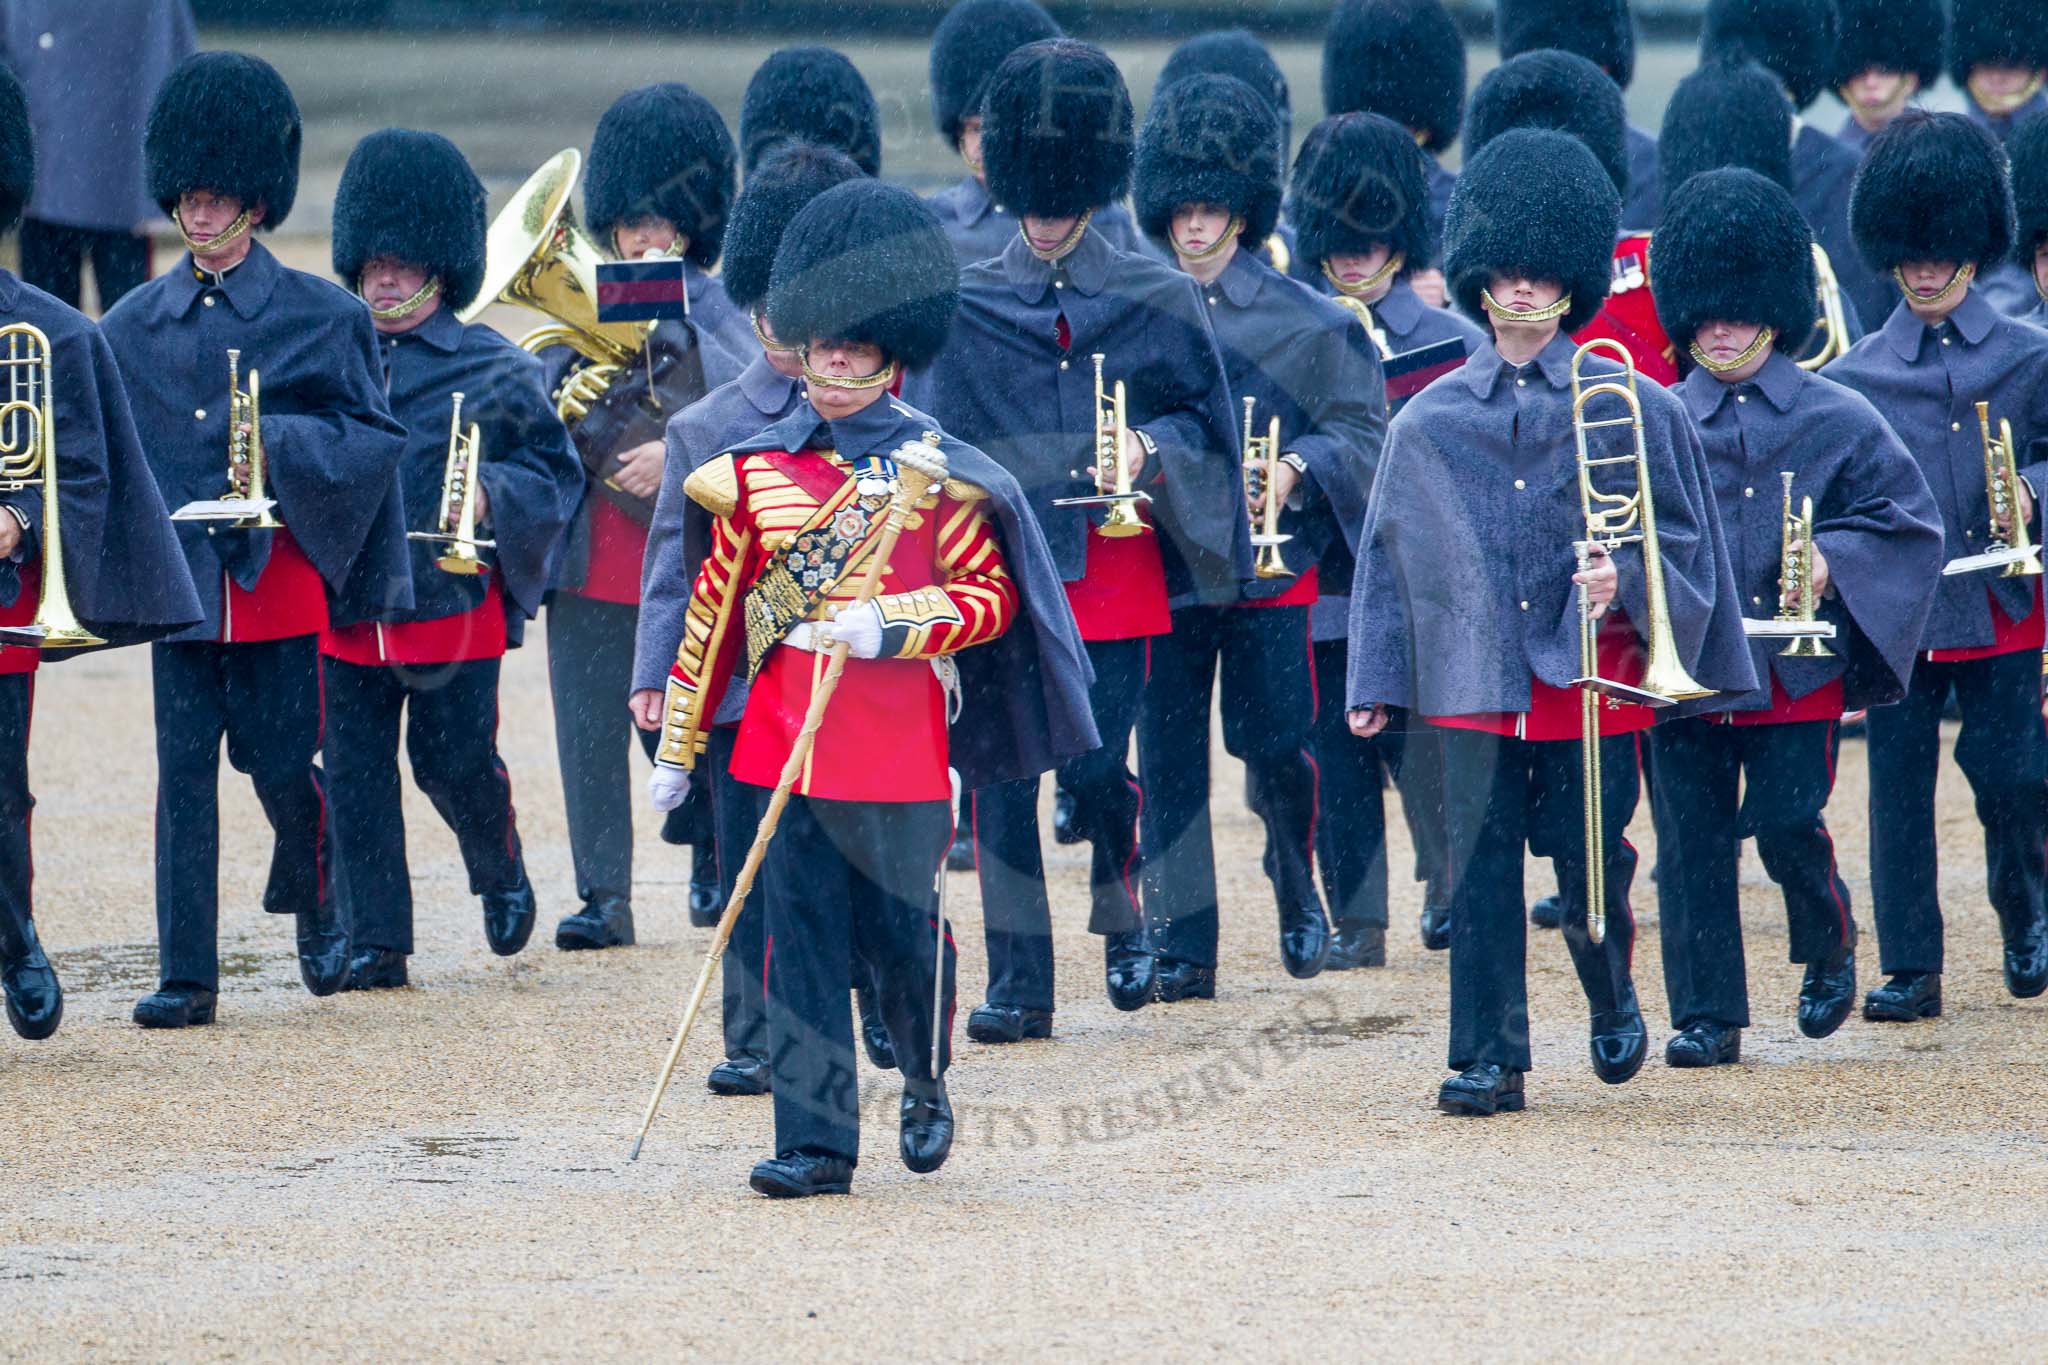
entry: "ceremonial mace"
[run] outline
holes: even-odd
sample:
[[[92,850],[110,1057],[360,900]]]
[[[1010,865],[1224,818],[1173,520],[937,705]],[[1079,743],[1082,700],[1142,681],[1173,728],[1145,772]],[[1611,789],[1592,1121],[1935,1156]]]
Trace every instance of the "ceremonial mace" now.
[[[851,645],[844,641],[834,641],[825,674],[814,691],[804,719],[713,936],[713,940],[632,1145],[628,1161],[637,1160],[693,1024],[795,784],[811,752],[825,712],[844,671]],[[898,473],[884,523],[862,579],[853,606],[871,602],[878,590],[881,578],[909,516],[930,488],[944,483],[947,471],[937,432],[925,432],[923,443],[908,442],[891,454]]]

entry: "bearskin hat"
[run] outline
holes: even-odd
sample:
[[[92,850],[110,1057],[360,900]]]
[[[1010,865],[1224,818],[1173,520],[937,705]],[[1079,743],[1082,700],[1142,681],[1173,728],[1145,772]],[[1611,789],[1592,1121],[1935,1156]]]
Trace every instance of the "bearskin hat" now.
[[[1778,80],[1756,64],[1718,61],[1703,65],[1681,81],[1667,105],[1658,143],[1659,163],[1666,203],[1689,177],[1730,166],[1752,170],[1789,189],[1792,182],[1791,147],[1792,108]]]
[[[1232,75],[1194,75],[1165,86],[1155,96],[1139,136],[1134,175],[1134,205],[1139,226],[1154,239],[1166,243],[1174,211],[1180,205],[1199,202],[1224,205],[1244,220],[1240,245],[1256,251],[1276,225],[1280,208],[1282,171],[1276,115],[1253,89]]]
[[[2027,69],[2048,68],[2048,28],[2037,0],[1955,0],[1950,32],[1949,70],[1957,86],[1966,86],[1970,71],[1981,65],[2009,65]]]
[[[295,202],[303,130],[298,106],[281,76],[267,61],[236,51],[208,51],[189,57],[168,76],[159,90],[146,122],[144,145],[149,196],[169,215],[186,191],[203,190],[239,199],[246,208],[265,205],[264,230],[283,224]]]
[[[863,178],[838,185],[814,197],[788,225],[776,255],[766,311],[776,336],[796,341],[834,339],[871,343],[908,368],[926,364],[940,352],[958,302],[958,265],[952,244],[932,211],[911,191]]]
[[[688,240],[687,258],[705,270],[717,263],[735,184],[735,153],[729,133],[715,106],[684,84],[671,82],[642,87],[623,94],[602,116],[593,137],[584,182],[585,211],[591,232],[607,244],[615,228],[651,213],[671,221]]]
[[[1055,218],[1078,214],[1121,200],[1129,188],[1134,146],[1132,105],[1122,77],[1112,60],[1097,47],[1068,38],[1034,42],[1010,54],[995,74],[983,99],[983,160],[989,194],[1017,215]]]
[[[352,152],[341,175],[334,202],[331,259],[336,276],[355,289],[366,264],[380,257],[391,256],[420,267],[441,280],[446,305],[458,311],[476,299],[485,271],[487,229],[486,192],[466,159],[453,143],[437,133],[391,128],[367,135]]]
[[[2024,270],[2032,271],[2036,252],[2044,238],[2048,238],[2048,117],[2036,117],[2024,123],[2005,145],[2011,161],[2011,176],[2016,212],[2015,256]]]
[[[1908,260],[1975,261],[1987,267],[2007,254],[2014,240],[2014,210],[2005,154],[1995,136],[1963,115],[1908,109],[1873,139],[1851,192],[1850,223],[1856,245],[1873,269],[1886,273]]]
[[[1873,68],[1917,75],[1923,89],[1934,85],[1941,75],[1948,18],[1941,0],[1837,0],[1840,34],[1831,84],[1837,91],[1864,72]]]
[[[1326,35],[1320,69],[1325,112],[1377,112],[1422,135],[1425,149],[1439,154],[1456,141],[1462,120],[1466,85],[1466,55],[1462,36],[1440,0],[1340,0]]]
[[[863,177],[860,168],[839,150],[801,142],[788,142],[774,152],[750,175],[734,204],[726,226],[722,280],[727,295],[740,308],[751,311],[761,307],[768,294],[776,254],[787,226],[810,201],[835,185]]]
[[[0,234],[17,224],[34,188],[36,168],[33,132],[28,116],[24,91],[12,73],[0,66]]]
[[[1553,48],[1577,54],[1602,68],[1624,90],[1632,83],[1635,64],[1635,35],[1627,0],[1498,0],[1495,13],[1497,39],[1503,61],[1539,49]]]
[[[1200,34],[1176,47],[1165,62],[1153,87],[1154,100],[1167,87],[1183,79],[1204,74],[1236,77],[1260,96],[1275,115],[1283,165],[1292,144],[1291,98],[1287,79],[1268,49],[1250,31],[1238,29]]]
[[[1549,128],[1565,132],[1581,140],[1607,170],[1619,193],[1626,193],[1629,176],[1625,106],[1619,87],[1587,59],[1557,49],[1542,49],[1512,58],[1488,73],[1475,90],[1467,116],[1466,151],[1469,156],[1507,130],[1518,128]]]
[[[1296,257],[1312,268],[1336,254],[1366,254],[1382,242],[1404,259],[1402,275],[1429,266],[1433,244],[1429,218],[1427,157],[1406,129],[1379,114],[1355,113],[1327,117],[1310,131],[1294,164],[1286,207],[1296,235]]]
[[[1730,167],[1696,174],[1671,192],[1650,250],[1657,315],[1668,334],[1683,350],[1704,323],[1717,320],[1774,327],[1781,351],[1798,354],[1818,319],[1817,281],[1812,232],[1786,187],[1748,169]]]
[[[843,53],[821,46],[799,46],[776,51],[755,71],[744,93],[739,126],[743,168],[750,175],[773,145],[790,138],[831,146],[846,153],[868,176],[878,175],[881,163],[880,116],[877,103],[865,79]]]
[[[979,112],[983,95],[997,67],[1010,52],[1030,42],[1059,37],[1063,30],[1035,0],[962,0],[945,14],[934,33],[929,60],[929,79],[933,120],[939,131],[957,150],[963,121]]]
[[[1583,328],[1600,312],[1608,293],[1622,201],[1612,179],[1584,143],[1569,134],[1546,128],[1517,128],[1492,139],[1468,158],[1452,192],[1444,228],[1444,268],[1451,294],[1462,309],[1484,327],[1490,322],[1480,299],[1495,273],[1516,273],[1560,282],[1573,301],[1561,327],[1567,334]]]
[[[1835,68],[1839,22],[1834,0],[1710,0],[1701,41],[1701,59],[1754,60],[1783,82],[1798,109],[1806,109],[1827,89]]]

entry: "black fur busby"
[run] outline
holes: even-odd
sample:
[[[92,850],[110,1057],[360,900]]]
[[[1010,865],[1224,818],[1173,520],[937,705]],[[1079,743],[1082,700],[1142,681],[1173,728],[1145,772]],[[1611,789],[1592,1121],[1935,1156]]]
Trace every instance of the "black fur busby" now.
[[[1053,218],[1079,214],[1120,200],[1128,192],[1134,151],[1133,110],[1122,76],[1108,56],[1093,45],[1067,38],[1030,43],[1005,59],[984,95],[983,162],[989,194],[1016,214]]]
[[[1838,90],[1863,72],[1873,69],[1915,74],[1923,88],[1934,86],[1942,74],[1948,16],[1941,0],[1837,0],[1840,23],[1840,34],[1831,84]]]
[[[1701,59],[1753,60],[1784,83],[1797,108],[1804,110],[1828,88],[1835,66],[1840,24],[1834,0],[1710,0],[1701,40]]]
[[[1268,49],[1250,31],[1239,29],[1200,34],[1180,44],[1167,58],[1153,87],[1154,100],[1171,84],[1189,77],[1206,74],[1235,77],[1256,92],[1275,114],[1282,163],[1292,145],[1291,93],[1285,76]]]
[[[1581,56],[1554,49],[1542,49],[1517,56],[1490,71],[1475,89],[1466,119],[1466,151],[1469,156],[1504,132],[1517,128],[1548,128],[1568,133],[1583,142],[1608,172],[1619,193],[1626,193],[1629,173],[1626,137],[1626,110],[1619,87],[1597,67]]]
[[[1697,174],[1670,193],[1651,247],[1656,310],[1666,332],[1683,351],[1704,323],[1715,320],[1768,326],[1777,330],[1780,350],[1797,355],[1818,319],[1817,282],[1811,229],[1785,187],[1748,169],[1726,168]]]
[[[750,312],[762,306],[768,294],[775,257],[785,231],[800,210],[824,191],[864,175],[855,163],[839,150],[793,141],[770,155],[748,178],[731,211],[726,228],[722,281],[728,297],[739,307]]]
[[[1274,229],[1280,210],[1282,171],[1276,115],[1253,89],[1232,75],[1194,75],[1165,86],[1155,95],[1140,133],[1134,171],[1134,205],[1139,226],[1154,239],[1166,244],[1174,211],[1180,205],[1199,202],[1226,206],[1243,220],[1241,246],[1256,251]]]
[[[1962,115],[1908,109],[1873,139],[1851,192],[1850,223],[1857,246],[1873,269],[1886,273],[1908,260],[1975,262],[1987,267],[2009,252],[2014,238],[2013,201],[2004,151],[1992,133]]]
[[[755,71],[744,93],[739,125],[743,167],[749,175],[773,146],[787,138],[812,142],[842,150],[868,175],[878,175],[881,167],[880,113],[867,81],[843,53],[821,46],[799,46],[776,51]]]
[[[1377,112],[1422,135],[1426,149],[1439,154],[1456,141],[1462,120],[1466,86],[1466,55],[1462,36],[1440,0],[1340,0],[1326,34],[1320,74],[1326,113]]]
[[[1621,201],[1611,177],[1579,138],[1548,128],[1518,128],[1503,133],[1469,156],[1451,196],[1444,228],[1444,267],[1450,292],[1460,307],[1483,326],[1489,325],[1480,296],[1496,273],[1516,273],[1560,282],[1573,303],[1561,326],[1566,333],[1580,330],[1599,313],[1609,290]]]
[[[1382,243],[1404,258],[1403,276],[1432,264],[1426,155],[1405,128],[1380,115],[1354,112],[1325,119],[1310,131],[1294,164],[1287,200],[1288,216],[1296,235],[1296,257],[1312,269],[1335,254],[1365,254]]]
[[[0,234],[8,231],[18,222],[34,188],[36,168],[33,132],[28,116],[24,91],[12,73],[0,66]]]
[[[929,79],[933,120],[940,133],[957,149],[963,120],[979,112],[983,95],[996,69],[1010,52],[1028,43],[1061,36],[1061,28],[1035,0],[963,0],[945,13],[934,34],[929,58]]]
[[[2011,161],[2011,176],[2016,212],[2015,255],[2022,268],[2031,272],[2037,250],[2048,234],[2048,117],[2036,117],[2024,123],[2005,145]]]
[[[776,257],[766,311],[777,336],[795,342],[829,339],[871,343],[908,368],[927,364],[939,353],[958,304],[958,265],[952,244],[932,211],[912,192],[864,178],[838,185],[816,196],[788,225]]]
[[[2048,16],[2044,16],[2037,0],[1955,0],[1950,32],[1949,70],[1957,86],[1966,86],[1970,71],[1981,65],[2006,65],[2029,69],[2048,68]]]
[[[602,116],[593,137],[584,182],[586,216],[591,232],[608,245],[614,229],[650,213],[669,220],[688,239],[687,258],[706,270],[717,262],[735,186],[735,153],[729,132],[714,105],[684,84],[671,82],[641,87],[621,95]]]
[[[487,225],[486,192],[463,154],[446,138],[436,133],[393,128],[367,135],[352,152],[341,175],[334,202],[331,259],[336,276],[353,290],[368,262],[387,255],[421,267],[442,281],[444,302],[458,311],[475,299],[484,279]]]
[[[1624,90],[1632,83],[1635,65],[1635,37],[1628,0],[1498,0],[1495,12],[1497,40],[1503,60],[1550,47],[1580,55],[1601,68]]]
[[[159,90],[146,122],[144,142],[149,197],[169,215],[186,191],[203,190],[239,199],[246,208],[265,205],[264,230],[283,224],[296,200],[303,127],[298,107],[282,77],[267,61],[235,51],[208,51],[189,57],[168,76]]]
[[[1668,204],[1676,190],[1691,176],[1723,168],[1738,167],[1753,171],[1789,189],[1792,183],[1791,152],[1792,107],[1779,82],[1757,64],[1716,61],[1703,65],[1680,81],[1667,106],[1657,146],[1664,198]]]

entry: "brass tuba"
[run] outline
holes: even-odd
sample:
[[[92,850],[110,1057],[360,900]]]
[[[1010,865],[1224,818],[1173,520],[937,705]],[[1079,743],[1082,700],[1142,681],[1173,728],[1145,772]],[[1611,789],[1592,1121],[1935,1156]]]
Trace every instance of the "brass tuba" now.
[[[1105,390],[1103,353],[1092,354],[1095,378],[1095,419],[1093,449],[1097,491],[1095,495],[1054,499],[1054,507],[1104,506],[1108,511],[1097,529],[1104,537],[1121,538],[1147,533],[1151,529],[1137,513],[1137,503],[1150,501],[1149,495],[1133,490],[1123,451],[1127,431],[1125,383],[1118,379],[1111,390]]]
[[[495,541],[476,538],[477,512],[473,493],[482,456],[480,427],[472,421],[465,430],[462,423],[463,392],[457,391],[452,394],[451,428],[435,531],[407,533],[409,539],[445,544],[449,548],[436,558],[437,567],[448,573],[468,576],[484,573],[487,567],[477,551],[495,546]]]
[[[1799,514],[1794,513],[1790,493],[1795,477],[1792,471],[1781,471],[1783,490],[1779,608],[1776,615],[1768,621],[1744,620],[1745,631],[1750,636],[1788,638],[1780,657],[1819,658],[1834,657],[1823,641],[1837,635],[1834,624],[1818,619],[1814,579],[1813,503],[1811,497],[1803,497]]]
[[[1812,247],[1818,282],[1818,299],[1820,311],[1820,347],[1814,353],[1797,361],[1799,367],[1810,372],[1816,372],[1849,349],[1850,344],[1840,288],[1828,253],[1816,242]]]
[[[31,324],[20,321],[0,328],[4,349],[0,362],[7,375],[5,402],[0,402],[0,492],[19,492],[35,486],[43,502],[40,590],[34,623],[0,632],[0,643],[56,648],[76,648],[107,643],[84,626],[70,604],[62,545],[60,495],[54,445],[53,378],[50,343],[46,334]]]
[[[1280,507],[1274,475],[1280,459],[1279,417],[1271,418],[1266,435],[1254,435],[1255,398],[1247,395],[1244,399],[1245,420],[1242,465],[1248,508],[1254,508],[1251,543],[1257,550],[1254,571],[1256,577],[1268,580],[1295,576],[1286,566],[1279,547],[1293,538],[1278,531]]]

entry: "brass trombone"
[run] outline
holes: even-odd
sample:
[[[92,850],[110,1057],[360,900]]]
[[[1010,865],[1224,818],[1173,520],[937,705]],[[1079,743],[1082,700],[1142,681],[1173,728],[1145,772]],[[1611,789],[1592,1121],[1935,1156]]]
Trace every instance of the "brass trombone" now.
[[[448,548],[436,560],[437,567],[448,573],[469,576],[483,573],[487,567],[478,552],[482,548],[495,548],[495,540],[479,540],[476,535],[477,511],[473,494],[482,457],[480,429],[475,421],[463,428],[462,409],[465,395],[459,391],[452,394],[451,428],[435,531],[408,531],[408,539],[446,544]]]
[[[41,573],[37,610],[32,624],[0,629],[0,644],[55,648],[76,648],[107,643],[82,625],[69,600],[62,546],[60,494],[54,446],[53,373],[50,342],[45,332],[24,321],[0,327],[0,341],[5,345],[0,366],[7,374],[6,399],[0,403],[0,492],[20,492],[35,486],[42,496]]]
[[[1122,455],[1128,430],[1126,415],[1126,389],[1124,381],[1118,379],[1111,390],[1105,390],[1103,353],[1093,353],[1095,397],[1094,454],[1097,494],[1055,499],[1053,505],[1059,507],[1104,506],[1108,512],[1097,529],[1104,537],[1119,538],[1148,533],[1151,529],[1137,513],[1137,503],[1150,501],[1149,495],[1132,489],[1129,468]]]
[[[1250,543],[1257,549],[1254,570],[1255,577],[1268,580],[1295,576],[1286,566],[1279,547],[1293,538],[1278,530],[1280,505],[1275,477],[1280,460],[1279,417],[1271,418],[1266,435],[1254,436],[1255,397],[1247,396],[1244,400],[1245,417],[1242,468],[1248,507],[1256,506]]]
[[[1834,654],[1822,641],[1836,637],[1835,624],[1818,619],[1814,577],[1813,505],[1811,497],[1803,497],[1798,515],[1793,512],[1791,497],[1794,472],[1781,470],[1783,493],[1779,610],[1770,620],[1744,619],[1744,629],[1749,636],[1788,639],[1780,657],[1831,658]]]
[[[1601,781],[1599,709],[1602,697],[1660,707],[1713,694],[1690,676],[1679,659],[1665,591],[1636,369],[1628,349],[1612,338],[1599,338],[1579,347],[1571,361],[1572,414],[1584,536],[1574,546],[1579,573],[1589,570],[1596,549],[1610,554],[1623,545],[1640,543],[1647,611],[1647,660],[1641,685],[1630,685],[1598,675],[1597,624],[1587,585],[1578,585],[1581,676],[1573,681],[1581,690],[1582,752],[1588,937],[1597,945],[1605,935],[1604,818]],[[1588,446],[1589,431],[1625,426],[1631,429],[1634,450],[1624,455],[1595,456]],[[1587,383],[1581,373],[1586,358],[1604,352],[1621,364],[1625,383],[1609,378]],[[1633,464],[1634,484],[1629,491],[1611,491],[1597,486],[1596,469]],[[1587,405],[1597,398],[1616,398],[1625,410],[1622,416],[1595,420],[1585,415]]]
[[[1999,437],[1992,436],[1988,402],[1975,402],[1983,447],[1987,495],[1990,512],[1989,538],[1986,552],[1953,560],[1942,568],[1944,577],[2000,567],[2002,577],[2039,576],[2044,571],[2037,546],[2033,546],[2025,521],[2019,516],[2016,447],[2009,419],[2001,419]]]
[[[1821,340],[1819,349],[1812,354],[1797,361],[1799,367],[1810,372],[1816,372],[1850,348],[1849,335],[1838,280],[1827,252],[1816,242],[1812,248],[1818,283]]]

